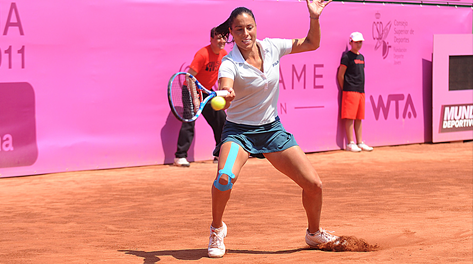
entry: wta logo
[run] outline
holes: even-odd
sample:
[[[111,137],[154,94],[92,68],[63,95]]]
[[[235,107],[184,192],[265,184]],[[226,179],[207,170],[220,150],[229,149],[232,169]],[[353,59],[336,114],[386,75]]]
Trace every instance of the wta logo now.
[[[33,88],[29,83],[20,82],[18,83],[0,83],[0,168],[12,167],[29,166],[36,162],[38,155],[38,151],[36,139],[35,104],[35,96]]]
[[[441,110],[440,127],[440,133],[452,132],[463,131],[473,131],[473,104],[461,104],[459,105],[443,105]]]
[[[410,118],[417,118],[417,113],[415,108],[414,103],[410,94],[407,95],[407,97],[403,94],[389,94],[386,100],[383,100],[383,96],[379,95],[377,104],[373,96],[370,96],[370,99],[373,110],[374,115],[376,120],[379,120],[380,114],[382,113],[386,121],[388,118],[391,107],[391,103],[395,104],[394,105],[395,115],[396,120],[400,118],[400,114],[402,111],[402,119]]]

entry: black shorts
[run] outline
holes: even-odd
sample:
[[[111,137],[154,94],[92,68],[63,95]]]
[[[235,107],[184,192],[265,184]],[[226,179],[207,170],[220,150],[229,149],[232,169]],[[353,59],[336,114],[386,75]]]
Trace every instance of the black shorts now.
[[[236,143],[240,146],[252,156],[260,158],[265,158],[263,154],[281,151],[298,145],[293,135],[285,130],[280,121],[278,116],[275,121],[271,123],[259,126],[240,124],[234,123],[227,120],[225,123],[221,143],[217,145],[213,153],[214,157],[219,155],[220,147],[223,143],[231,141]]]

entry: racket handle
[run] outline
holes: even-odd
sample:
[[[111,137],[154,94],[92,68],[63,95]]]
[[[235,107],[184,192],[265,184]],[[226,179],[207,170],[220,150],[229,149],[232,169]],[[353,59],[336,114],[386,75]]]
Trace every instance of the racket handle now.
[[[221,96],[224,97],[228,95],[229,94],[227,90],[219,90],[215,91],[217,96]]]

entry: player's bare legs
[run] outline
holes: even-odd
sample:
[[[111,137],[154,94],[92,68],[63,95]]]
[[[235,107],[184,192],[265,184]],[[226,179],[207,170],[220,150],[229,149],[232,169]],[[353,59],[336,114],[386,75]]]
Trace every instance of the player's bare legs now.
[[[314,168],[305,154],[299,146],[294,146],[283,151],[265,154],[266,157],[273,165],[277,169],[288,176],[298,184],[302,189],[302,202],[308,218],[308,227],[306,232],[305,241],[309,246],[314,247],[320,244],[335,241],[338,237],[328,233],[320,227],[320,223],[322,203],[322,183]]]
[[[217,189],[213,184],[212,187],[212,216],[213,220],[212,225],[215,228],[220,228],[223,224],[222,218],[227,203],[230,197],[231,189],[226,191],[221,191]],[[248,159],[250,155],[240,147],[239,148],[237,157],[234,163],[232,171],[236,177],[231,182],[235,183],[241,170],[241,169]],[[232,142],[227,142],[221,145],[218,167],[218,171],[224,168],[228,157],[228,154],[232,145]],[[228,175],[223,174],[219,180],[220,184],[225,185],[228,183]]]
[[[249,154],[243,150],[240,146],[232,142],[227,142],[221,145],[219,159],[218,170],[216,178],[212,187],[212,216],[213,220],[210,229],[210,233],[208,249],[208,257],[215,258],[223,257],[226,251],[224,240],[227,234],[227,228],[222,219],[224,211],[230,196],[233,185],[236,181],[243,165],[248,161]]]
[[[264,155],[272,165],[281,172],[288,176],[302,188],[302,202],[308,218],[308,229],[310,233],[316,233],[320,228],[320,221],[322,205],[322,183],[316,171],[305,154],[299,146],[295,146],[280,152],[268,153]]]

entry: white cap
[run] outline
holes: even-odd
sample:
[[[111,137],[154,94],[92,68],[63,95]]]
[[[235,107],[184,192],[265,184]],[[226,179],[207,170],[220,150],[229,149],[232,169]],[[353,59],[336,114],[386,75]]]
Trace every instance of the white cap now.
[[[350,37],[350,41],[364,41],[364,39],[362,33],[358,32],[355,32],[351,33]]]

